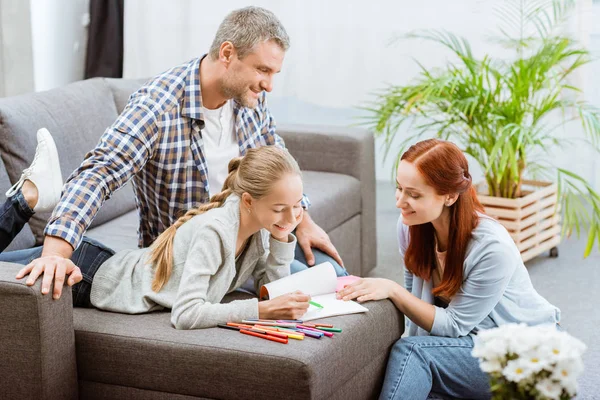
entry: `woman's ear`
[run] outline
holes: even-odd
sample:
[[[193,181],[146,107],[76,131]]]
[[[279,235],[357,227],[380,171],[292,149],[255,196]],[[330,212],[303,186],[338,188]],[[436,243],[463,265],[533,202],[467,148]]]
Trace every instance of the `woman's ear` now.
[[[447,197],[445,201],[445,206],[449,207],[453,205],[457,200],[459,196],[459,194],[458,193],[454,193],[446,196]]]
[[[253,199],[251,195],[249,193],[245,192],[242,195],[241,199],[242,205],[245,209],[251,209],[251,208],[253,204]]]

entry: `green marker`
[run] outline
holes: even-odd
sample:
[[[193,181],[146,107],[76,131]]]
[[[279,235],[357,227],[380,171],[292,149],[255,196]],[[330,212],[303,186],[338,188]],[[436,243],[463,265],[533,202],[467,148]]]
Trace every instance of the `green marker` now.
[[[330,328],[317,326],[317,328],[316,329],[329,332],[334,332],[341,333],[342,331],[342,329],[340,328]]]
[[[323,309],[321,308],[325,308],[323,306],[318,303],[317,303],[313,301],[309,301],[309,305],[310,304],[314,306]]]

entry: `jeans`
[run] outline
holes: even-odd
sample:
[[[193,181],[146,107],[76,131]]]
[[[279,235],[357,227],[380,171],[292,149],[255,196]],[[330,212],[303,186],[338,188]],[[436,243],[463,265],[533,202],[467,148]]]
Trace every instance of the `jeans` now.
[[[474,399],[487,399],[491,398],[489,378],[479,367],[478,359],[472,356],[473,341],[471,336],[452,338],[432,336],[415,336],[400,339],[396,342],[391,350],[384,381],[379,400],[404,399],[418,400],[430,398],[430,394],[452,397]]]
[[[34,213],[27,203],[21,191],[18,192],[18,193],[7,200],[0,208],[0,253],[8,246],[21,230]]]
[[[330,262],[333,266],[335,270],[338,277],[345,276],[349,275],[345,268],[340,265],[331,257],[325,253],[317,249],[314,248],[312,249],[315,261],[314,266],[324,262]],[[291,274],[293,274],[309,268],[303,251],[298,244],[295,250],[295,259],[290,266]]]
[[[101,264],[114,254],[112,250],[92,239],[84,237],[81,243],[71,256],[71,261],[80,268],[83,277],[82,281],[72,286],[73,300],[73,305],[77,307],[91,307],[90,297],[92,281],[94,276]],[[21,191],[5,202],[0,211],[0,250],[5,249],[19,232],[34,213],[26,203]],[[42,255],[42,246],[4,253],[0,253],[0,261],[26,265]]]

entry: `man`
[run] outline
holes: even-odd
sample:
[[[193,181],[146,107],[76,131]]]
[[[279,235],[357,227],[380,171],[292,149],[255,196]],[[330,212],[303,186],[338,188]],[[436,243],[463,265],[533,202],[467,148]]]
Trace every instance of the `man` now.
[[[248,148],[266,145],[285,146],[282,140],[275,132],[275,122],[267,107],[265,92],[272,91],[274,75],[280,71],[289,42],[288,34],[273,13],[257,7],[248,7],[231,12],[220,25],[208,55],[172,69],[153,79],[131,96],[125,109],[112,126],[107,129],[96,148],[92,150],[66,183],[61,201],[56,207],[47,227],[42,256],[21,270],[17,279],[29,274],[27,284],[32,285],[43,273],[42,294],[49,293],[54,278],[53,298],[60,298],[65,277],[70,286],[82,279],[80,271],[69,259],[102,204],[112,193],[132,179],[140,218],[139,246],[148,246],[185,211],[209,200],[209,196],[220,191],[227,173],[227,163],[232,158],[244,154]],[[292,272],[316,262],[331,261],[340,275],[345,274],[341,258],[325,232],[306,214],[296,231],[299,248]],[[308,199],[303,198],[303,207],[309,207]],[[327,255],[311,248],[323,250]]]

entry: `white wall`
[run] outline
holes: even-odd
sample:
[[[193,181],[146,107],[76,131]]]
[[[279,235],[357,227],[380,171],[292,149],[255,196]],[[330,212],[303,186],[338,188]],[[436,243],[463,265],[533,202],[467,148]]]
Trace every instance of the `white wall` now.
[[[34,70],[35,90],[40,91],[62,86],[84,78],[85,58],[87,42],[87,26],[89,22],[89,0],[30,0],[31,10],[31,23]]]
[[[30,16],[29,4],[20,0],[0,0],[0,96],[12,96],[32,91],[34,86],[33,79],[33,65],[31,41]]]
[[[425,0],[420,2],[388,1],[330,0],[326,2],[318,0],[292,1],[260,0],[253,3],[270,9],[281,19],[291,38],[292,46],[286,56],[282,72],[275,82],[275,91],[269,96],[271,107],[279,123],[303,123],[347,125],[357,122],[358,107],[370,99],[370,93],[388,83],[403,84],[408,82],[420,71],[414,59],[418,60],[427,67],[443,65],[447,59],[447,52],[431,44],[415,41],[402,41],[393,46],[389,46],[390,37],[418,29],[445,29],[468,38],[476,55],[490,53],[494,56],[508,55],[504,50],[489,44],[486,38],[495,32],[496,20],[493,10],[496,0]],[[148,77],[207,51],[219,23],[230,10],[248,5],[246,1],[238,0],[211,3],[181,0],[176,3],[166,0],[128,0],[125,5],[125,58],[124,73],[126,77]],[[594,182],[600,179],[594,172],[600,168],[600,163],[589,149],[571,149],[568,153],[560,152],[553,158],[561,165],[567,165]],[[377,152],[377,179],[390,179],[392,160],[383,163],[382,151]],[[580,35],[586,35],[590,28],[584,17],[572,23],[571,30]],[[576,78],[579,85],[589,87],[584,74]],[[572,136],[579,129],[572,125],[564,133]],[[592,0],[580,0],[580,7],[589,7]],[[478,169],[474,167],[474,175],[478,177]],[[600,182],[595,186],[600,189]]]

